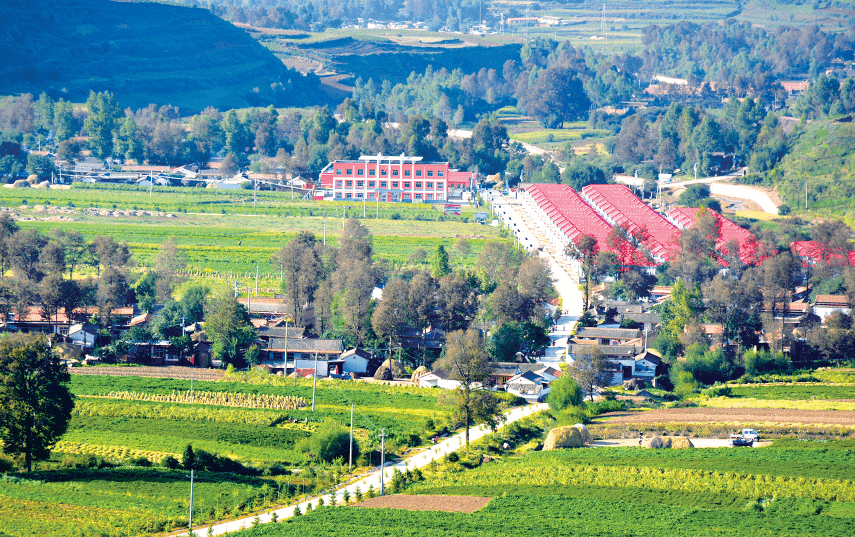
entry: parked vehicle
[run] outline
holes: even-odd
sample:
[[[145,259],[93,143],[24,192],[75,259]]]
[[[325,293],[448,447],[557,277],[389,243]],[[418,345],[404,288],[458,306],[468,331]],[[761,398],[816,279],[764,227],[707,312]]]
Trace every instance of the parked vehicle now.
[[[731,442],[733,447],[743,446],[752,447],[754,442],[759,440],[759,434],[754,429],[744,428],[738,433],[731,435]]]

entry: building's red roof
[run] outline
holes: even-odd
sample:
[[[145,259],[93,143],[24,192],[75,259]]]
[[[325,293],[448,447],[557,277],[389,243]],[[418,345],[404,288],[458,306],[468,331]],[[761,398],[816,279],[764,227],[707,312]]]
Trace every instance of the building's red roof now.
[[[727,243],[733,240],[737,241],[740,260],[746,264],[753,262],[762,262],[762,259],[757,259],[757,242],[755,237],[747,230],[739,226],[712,209],[706,209],[716,217],[716,226],[719,232],[719,238],[716,244],[716,250],[722,255],[728,255]],[[678,207],[668,211],[667,216],[682,229],[688,229],[694,227],[699,208]],[[724,266],[728,266],[725,260],[719,258],[719,262]]]
[[[642,233],[646,235],[645,245],[653,255],[662,259],[669,260],[675,256],[678,250],[679,229],[664,217],[655,211],[637,197],[632,192],[626,185],[610,184],[592,184],[582,188],[583,195],[607,220],[611,220],[617,225],[626,225],[629,232],[633,234]]]
[[[35,306],[33,307],[28,307],[24,315],[20,317],[15,312],[11,312],[9,318],[11,322],[24,322],[35,323],[46,322],[62,324],[66,324],[71,323],[63,308],[46,320],[42,315],[42,308]],[[134,307],[122,307],[120,308],[114,308],[110,314],[114,317],[125,317],[129,319],[134,316]],[[91,316],[99,314],[99,308],[92,306],[82,308],[78,308],[74,310],[77,317]]]
[[[790,243],[790,247],[794,254],[804,260],[809,260],[813,263],[824,261],[827,263],[843,266],[848,265],[855,266],[855,251],[845,251],[838,249],[826,247],[824,253],[822,244],[818,241],[794,241]],[[803,261],[803,264],[807,265],[807,263]]]
[[[647,266],[651,264],[648,260],[644,258],[629,244],[620,245],[620,251],[616,251],[609,243],[608,238],[613,227],[595,211],[574,189],[567,185],[545,184],[532,184],[525,190],[552,221],[571,241],[575,241],[580,235],[588,235],[596,239],[600,251],[615,251],[623,265],[638,265]]]
[[[830,307],[849,308],[849,298],[844,295],[831,295],[817,294],[814,305],[821,307]]]

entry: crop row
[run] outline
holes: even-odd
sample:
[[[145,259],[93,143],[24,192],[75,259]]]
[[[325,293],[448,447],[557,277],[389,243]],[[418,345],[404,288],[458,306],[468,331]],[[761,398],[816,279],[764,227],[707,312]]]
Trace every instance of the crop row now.
[[[567,487],[590,485],[605,487],[621,487],[631,483],[637,487],[679,491],[688,493],[707,492],[731,494],[751,498],[796,497],[848,502],[855,501],[855,484],[847,480],[798,478],[674,468],[638,467],[624,467],[588,465],[553,467],[545,465],[511,471],[506,465],[498,466],[493,465],[458,474],[445,474],[443,483],[447,485],[529,485],[548,484]]]
[[[95,455],[110,459],[123,461],[135,458],[144,457],[150,461],[155,462],[159,462],[168,456],[172,456],[178,458],[181,454],[146,450],[132,449],[125,446],[116,446],[93,444],[78,442],[59,441],[55,446],[54,450],[61,453],[74,454]]]
[[[124,392],[110,392],[103,398],[127,400],[209,405],[284,410],[295,410],[307,406],[306,400],[301,397],[260,394],[197,391],[173,392],[169,394],[153,394],[138,392],[122,391]]]
[[[855,401],[843,401],[819,399],[778,399],[741,397],[737,398],[727,397],[716,397],[707,399],[697,399],[698,406],[721,408],[761,408],[830,411],[855,411]]]
[[[181,404],[155,404],[144,402],[110,402],[96,399],[89,396],[82,396],[76,403],[73,413],[78,416],[94,416],[140,418],[191,421],[203,421],[270,426],[282,421],[286,418],[283,414],[240,408],[228,409],[213,408],[201,405],[197,406],[192,406]]]
[[[552,495],[532,496],[525,494],[529,487],[505,487],[504,494],[493,498],[486,507],[472,514],[394,509],[340,508],[323,507],[280,524],[265,524],[240,533],[239,537],[324,537],[330,535],[358,535],[362,537],[436,537],[452,535],[460,537],[515,537],[521,535],[558,535],[567,536],[618,535],[686,537],[706,536],[751,537],[758,535],[851,535],[854,528],[851,518],[838,518],[817,513],[822,510],[804,500],[777,499],[763,503],[748,502],[749,508],[720,508],[716,504],[701,502],[694,505],[672,505],[670,500],[678,494],[663,497],[665,502],[636,501],[626,502],[611,498],[609,490],[602,490],[599,498],[574,497],[572,490],[553,491]],[[411,505],[417,506],[422,502],[414,497]]]

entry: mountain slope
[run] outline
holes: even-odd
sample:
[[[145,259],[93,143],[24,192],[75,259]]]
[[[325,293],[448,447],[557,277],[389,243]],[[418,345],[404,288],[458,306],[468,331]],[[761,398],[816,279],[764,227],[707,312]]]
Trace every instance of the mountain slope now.
[[[137,108],[151,103],[175,105],[198,111],[207,106],[226,108],[274,103],[278,105],[301,104],[309,97],[316,82],[288,69],[269,51],[242,30],[218,18],[207,10],[144,2],[116,2],[108,0],[4,0],[0,5],[0,19],[6,22],[0,36],[0,93],[46,92],[74,101],[84,101],[90,90],[115,92],[120,104]]]

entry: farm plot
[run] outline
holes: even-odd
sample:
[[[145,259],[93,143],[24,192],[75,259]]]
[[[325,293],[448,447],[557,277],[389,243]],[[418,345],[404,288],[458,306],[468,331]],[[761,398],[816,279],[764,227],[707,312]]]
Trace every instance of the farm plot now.
[[[623,412],[606,414],[601,417],[609,424],[636,423],[664,423],[671,422],[690,423],[694,422],[705,423],[732,423],[736,424],[749,423],[823,425],[855,427],[855,411],[833,411],[751,408],[673,408],[671,409],[658,409],[641,412]]]
[[[848,443],[835,445],[806,443],[753,450],[714,449],[708,450],[646,450],[639,448],[602,448],[533,453],[520,458],[507,458],[470,470],[442,472],[408,490],[414,495],[410,501],[395,498],[383,500],[387,505],[411,507],[427,495],[492,497],[487,506],[470,514],[400,509],[322,508],[280,524],[267,525],[242,532],[241,537],[316,536],[335,534],[427,536],[451,535],[514,536],[529,534],[550,535],[635,535],[644,536],[747,535],[843,535],[855,532],[855,510],[850,502],[855,492],[855,484],[848,478],[854,469]],[[790,476],[775,475],[782,466],[790,466]],[[818,470],[835,466],[835,472],[823,473]]]

